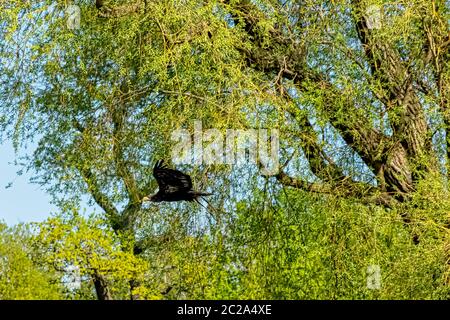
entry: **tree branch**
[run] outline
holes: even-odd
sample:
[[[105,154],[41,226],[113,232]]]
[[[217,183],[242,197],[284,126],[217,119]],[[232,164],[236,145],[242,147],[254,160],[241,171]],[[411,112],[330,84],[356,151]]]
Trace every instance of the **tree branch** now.
[[[111,221],[112,227],[116,232],[121,218],[119,212],[113,204],[105,194],[101,190],[99,186],[96,178],[92,170],[83,164],[82,164],[77,168],[80,173],[88,187],[88,191],[92,196],[94,200],[105,212]],[[74,120],[73,123],[74,127],[81,133],[85,133],[85,127],[82,126],[78,121]]]
[[[301,190],[314,193],[332,195],[345,198],[353,197],[365,204],[381,205],[382,206],[391,208],[396,201],[392,194],[385,192],[380,192],[379,189],[371,185],[363,183],[351,181],[350,179],[343,179],[335,184],[329,183],[313,183],[303,180],[291,177],[282,171],[281,170],[275,177],[282,185],[295,188]]]

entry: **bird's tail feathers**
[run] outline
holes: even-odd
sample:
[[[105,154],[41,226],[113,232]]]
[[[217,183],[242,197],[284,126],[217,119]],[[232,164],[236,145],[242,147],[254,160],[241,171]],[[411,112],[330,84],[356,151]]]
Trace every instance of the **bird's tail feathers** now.
[[[194,192],[194,196],[197,197],[208,196],[215,195],[212,193],[198,192]]]

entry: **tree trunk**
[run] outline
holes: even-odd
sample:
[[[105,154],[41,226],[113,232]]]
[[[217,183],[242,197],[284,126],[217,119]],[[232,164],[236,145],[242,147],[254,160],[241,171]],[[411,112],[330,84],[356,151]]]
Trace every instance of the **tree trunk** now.
[[[94,284],[98,300],[112,300],[112,299],[108,286],[107,282],[104,276],[97,273],[95,273],[93,277]]]

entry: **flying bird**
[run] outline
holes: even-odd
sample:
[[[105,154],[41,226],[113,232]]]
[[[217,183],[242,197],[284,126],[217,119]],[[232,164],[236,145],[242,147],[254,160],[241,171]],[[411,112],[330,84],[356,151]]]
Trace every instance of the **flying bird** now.
[[[165,201],[171,202],[178,201],[196,201],[197,203],[200,197],[212,195],[211,193],[206,193],[193,190],[192,181],[189,175],[183,173],[177,170],[171,169],[165,165],[163,160],[158,160],[153,169],[153,174],[158,184],[159,189],[156,194],[147,196],[142,199],[142,201],[160,202]]]

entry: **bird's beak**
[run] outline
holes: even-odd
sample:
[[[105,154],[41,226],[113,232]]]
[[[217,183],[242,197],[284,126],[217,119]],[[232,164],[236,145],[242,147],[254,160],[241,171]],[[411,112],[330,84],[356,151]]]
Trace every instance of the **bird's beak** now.
[[[150,201],[150,198],[147,196],[146,196],[142,198],[142,202]]]

